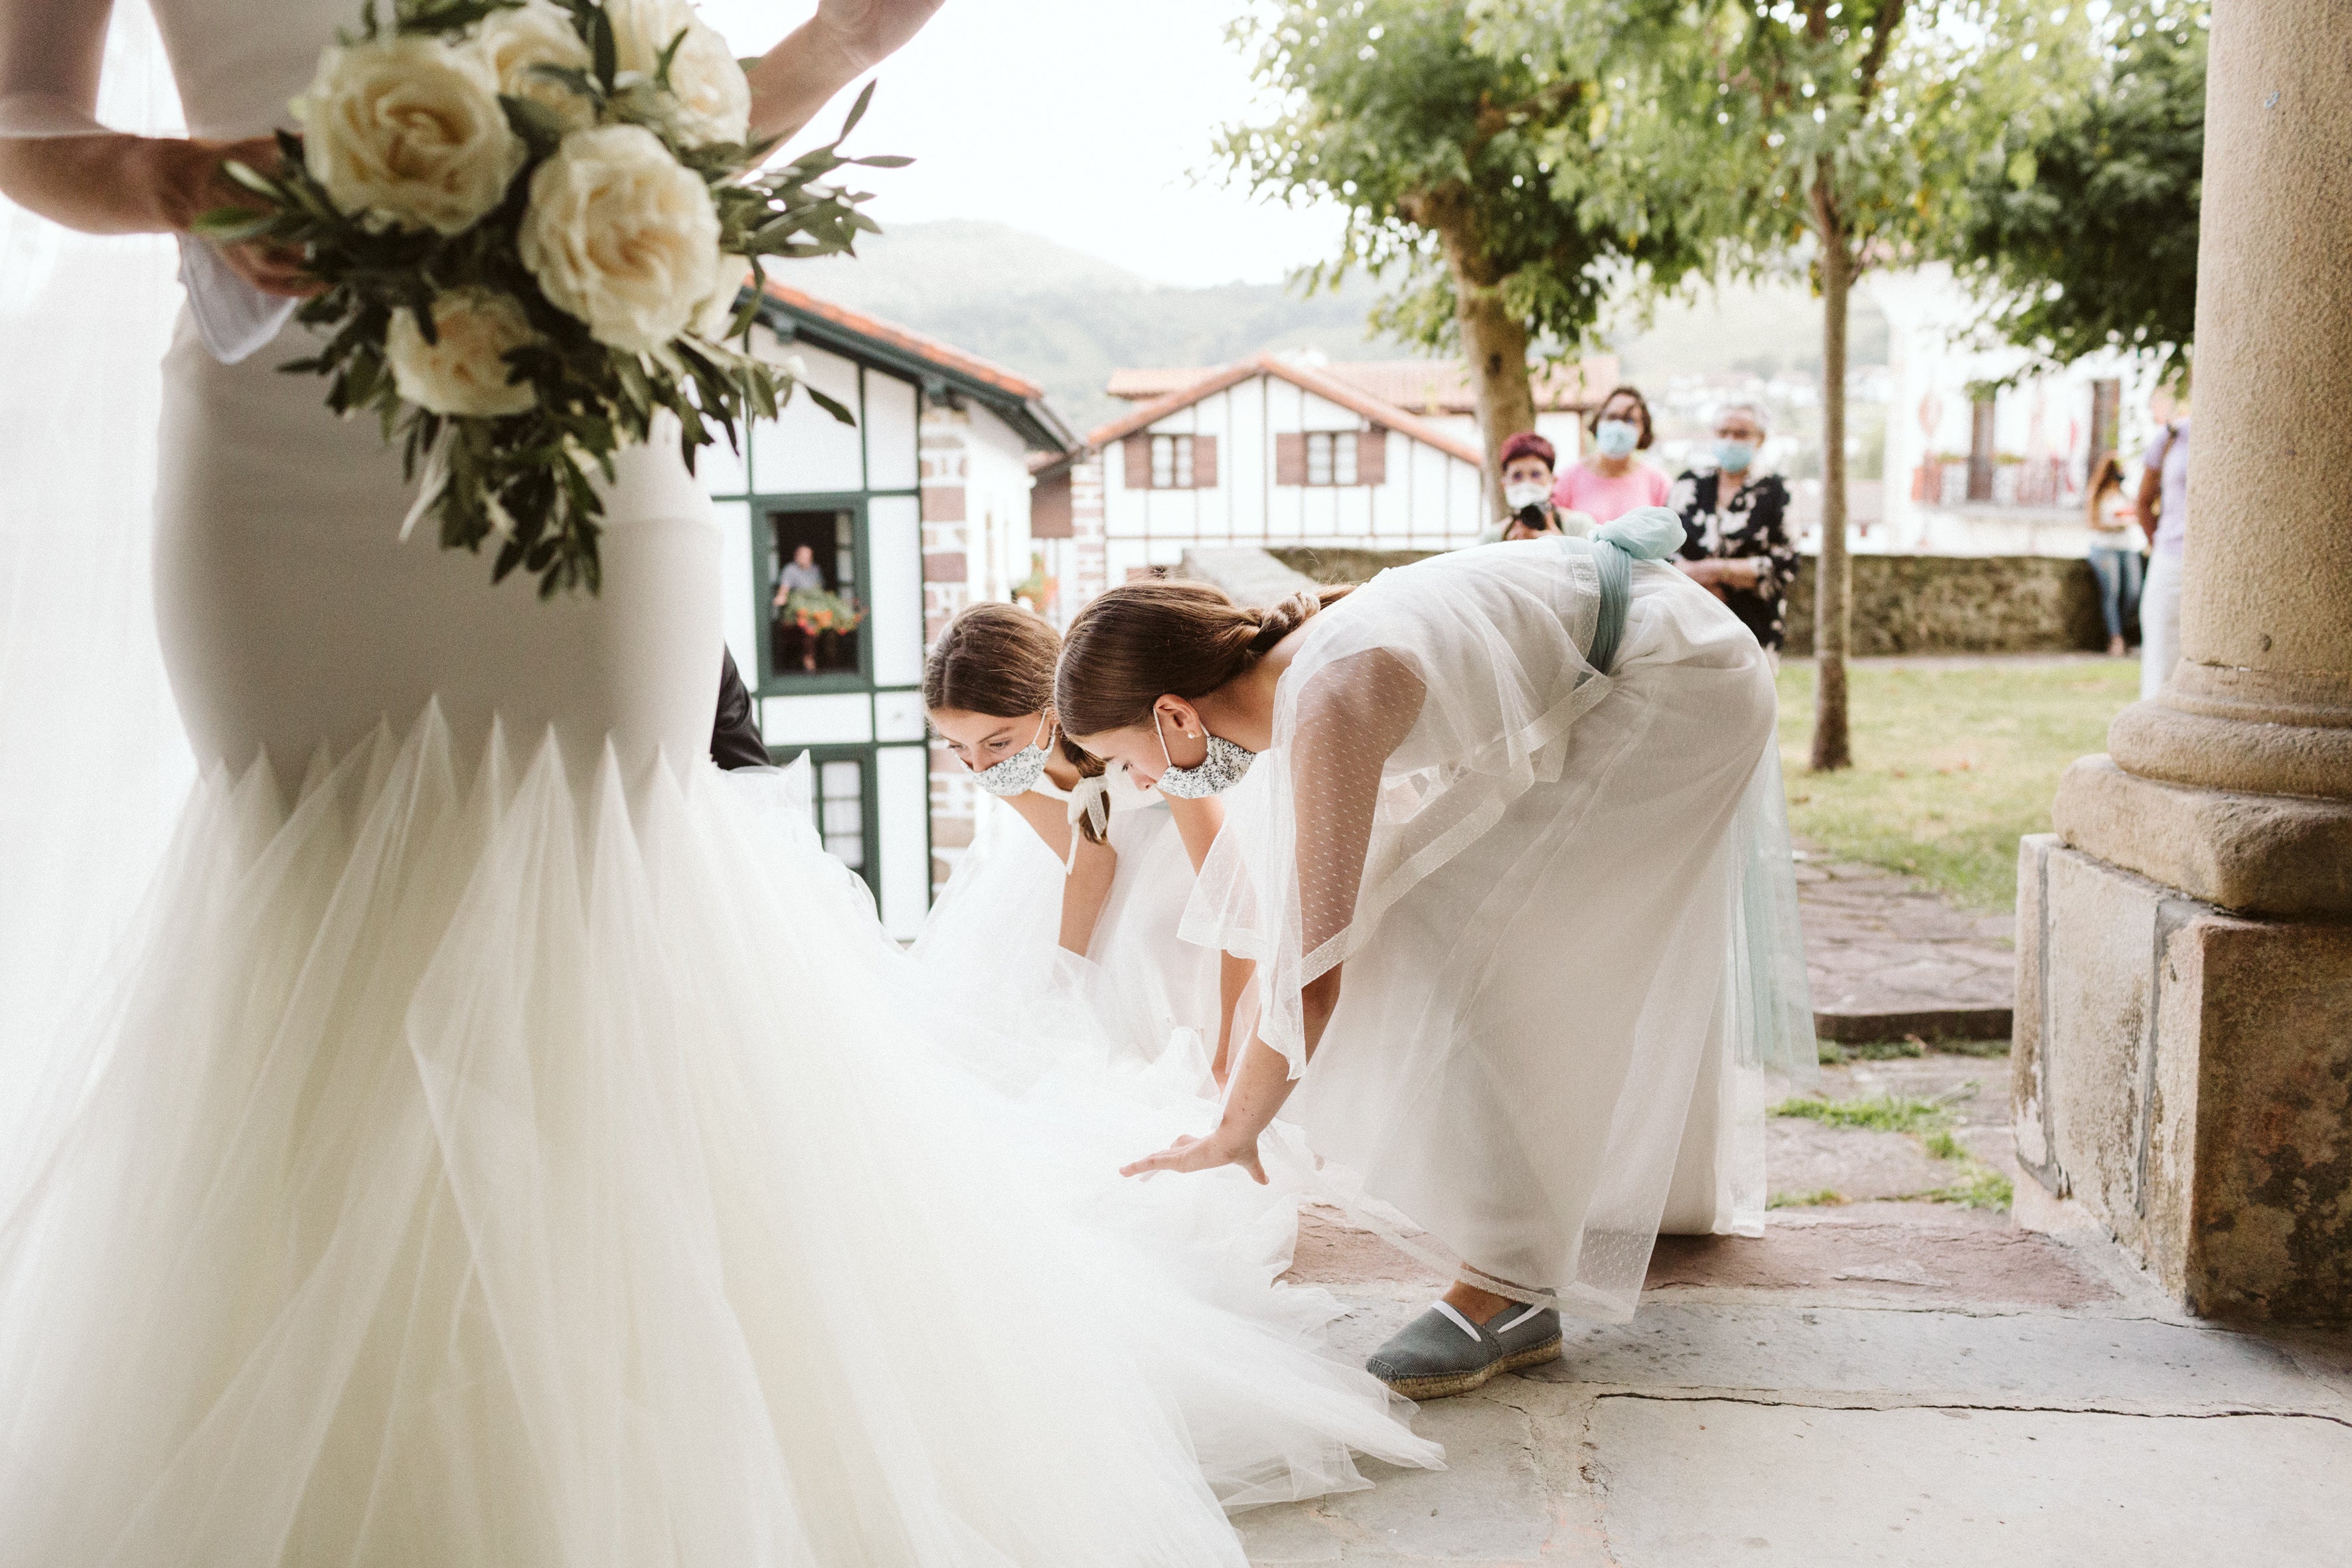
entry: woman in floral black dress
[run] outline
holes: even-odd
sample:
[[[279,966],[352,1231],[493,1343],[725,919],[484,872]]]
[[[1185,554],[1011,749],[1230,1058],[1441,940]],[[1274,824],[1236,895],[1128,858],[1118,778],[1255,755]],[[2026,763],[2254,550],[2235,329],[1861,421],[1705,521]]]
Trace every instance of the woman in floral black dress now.
[[[1780,475],[1759,469],[1757,460],[1768,429],[1762,409],[1741,403],[1726,408],[1716,422],[1714,465],[1685,471],[1676,479],[1669,503],[1684,521],[1686,538],[1680,554],[1682,569],[1725,602],[1776,660],[1785,637],[1784,600],[1798,570],[1798,554],[1788,524],[1788,489]]]

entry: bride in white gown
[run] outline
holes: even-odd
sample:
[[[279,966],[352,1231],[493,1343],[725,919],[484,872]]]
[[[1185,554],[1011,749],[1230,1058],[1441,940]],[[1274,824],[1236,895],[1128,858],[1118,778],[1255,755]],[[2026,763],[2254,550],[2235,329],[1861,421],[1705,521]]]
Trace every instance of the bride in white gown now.
[[[55,1098],[0,1167],[0,1531],[7,1560],[50,1567],[597,1568],[1240,1563],[1223,1508],[1360,1485],[1349,1450],[1427,1465],[1436,1453],[1397,1424],[1379,1386],[1314,1348],[1319,1292],[1275,1290],[1213,1244],[1189,1245],[1178,1184],[1138,1192],[937,1053],[909,973],[853,884],[789,811],[761,809],[700,760],[719,647],[716,529],[701,495],[667,451],[628,454],[610,499],[604,595],[541,605],[521,576],[493,588],[485,561],[397,533],[410,497],[374,428],[326,416],[318,383],[274,369],[300,352],[299,330],[225,365],[184,319],[165,365],[155,591],[166,662],[203,776],[112,981],[56,1055]],[[0,125],[48,137],[0,142],[0,186],[23,204],[89,230],[184,227],[219,148],[105,135],[89,120],[106,5],[0,3]],[[156,8],[194,136],[234,142],[275,124],[346,10],[341,0],[168,0]],[[919,26],[928,5],[831,5],[756,71],[765,129],[787,126]],[[291,281],[249,256],[248,279]]]

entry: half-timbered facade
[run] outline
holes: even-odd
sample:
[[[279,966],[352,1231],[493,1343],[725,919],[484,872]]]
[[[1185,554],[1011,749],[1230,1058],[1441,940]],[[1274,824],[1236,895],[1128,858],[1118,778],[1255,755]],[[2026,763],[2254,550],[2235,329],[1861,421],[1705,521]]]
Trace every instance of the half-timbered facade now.
[[[1066,454],[1078,445],[1033,382],[909,331],[771,282],[753,331],[754,353],[793,363],[796,374],[850,410],[856,422],[845,425],[807,396],[795,395],[775,420],[754,421],[740,457],[722,446],[704,451],[699,469],[732,543],[724,552],[726,640],[758,703],[763,739],[779,763],[805,754],[812,763],[814,810],[827,848],[869,882],[887,929],[904,939],[919,929],[935,882],[934,842],[957,842],[970,812],[961,780],[935,781],[919,690],[927,639],[974,593],[1003,599],[1030,571],[1028,458]],[[811,586],[812,573],[842,616],[836,627],[813,630],[789,605],[791,586]]]

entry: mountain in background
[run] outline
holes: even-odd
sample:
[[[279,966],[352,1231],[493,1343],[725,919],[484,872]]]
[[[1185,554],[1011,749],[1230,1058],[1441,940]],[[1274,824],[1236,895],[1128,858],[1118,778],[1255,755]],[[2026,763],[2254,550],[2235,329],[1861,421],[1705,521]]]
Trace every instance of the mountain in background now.
[[[1084,433],[1128,407],[1102,391],[1112,370],[1126,367],[1220,365],[1265,350],[1314,349],[1334,361],[1408,357],[1410,350],[1370,333],[1365,321],[1380,290],[1357,279],[1337,292],[1303,297],[1283,286],[1235,284],[1190,289],[1154,284],[1110,263],[997,223],[951,220],[896,226],[882,237],[865,237],[855,258],[830,257],[778,267],[776,275],[821,298],[908,326],[1036,380],[1076,430]]]
[[[1368,279],[1351,278],[1339,291],[1306,296],[1284,285],[1164,286],[1046,238],[990,221],[951,220],[896,226],[882,237],[865,237],[855,258],[831,257],[779,266],[777,275],[819,297],[919,331],[1038,381],[1074,428],[1084,434],[1129,406],[1102,391],[1114,368],[1222,365],[1265,350],[1316,350],[1333,362],[1415,357],[1413,350],[1371,331],[1366,321],[1381,290]],[[1738,371],[1819,373],[1820,307],[1800,285],[1785,284],[1710,290],[1696,300],[1660,306],[1647,324],[1610,335],[1628,380]],[[1885,322],[1865,300],[1853,304],[1850,354],[1856,366],[1885,362]]]

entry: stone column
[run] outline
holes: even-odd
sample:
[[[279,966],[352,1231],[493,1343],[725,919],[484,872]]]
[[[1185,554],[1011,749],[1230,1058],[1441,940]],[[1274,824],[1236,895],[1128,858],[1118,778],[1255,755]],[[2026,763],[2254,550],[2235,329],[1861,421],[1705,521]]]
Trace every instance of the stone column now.
[[[2064,775],[2053,811],[2057,836],[2028,840],[2021,856],[2016,1109],[2024,1163],[2048,1187],[2084,1203],[2195,1310],[2307,1321],[2352,1318],[2352,7],[2335,0],[2216,0],[2210,44],[2181,662],[2158,700],[2130,707],[2111,726],[2109,756],[2082,759]]]

